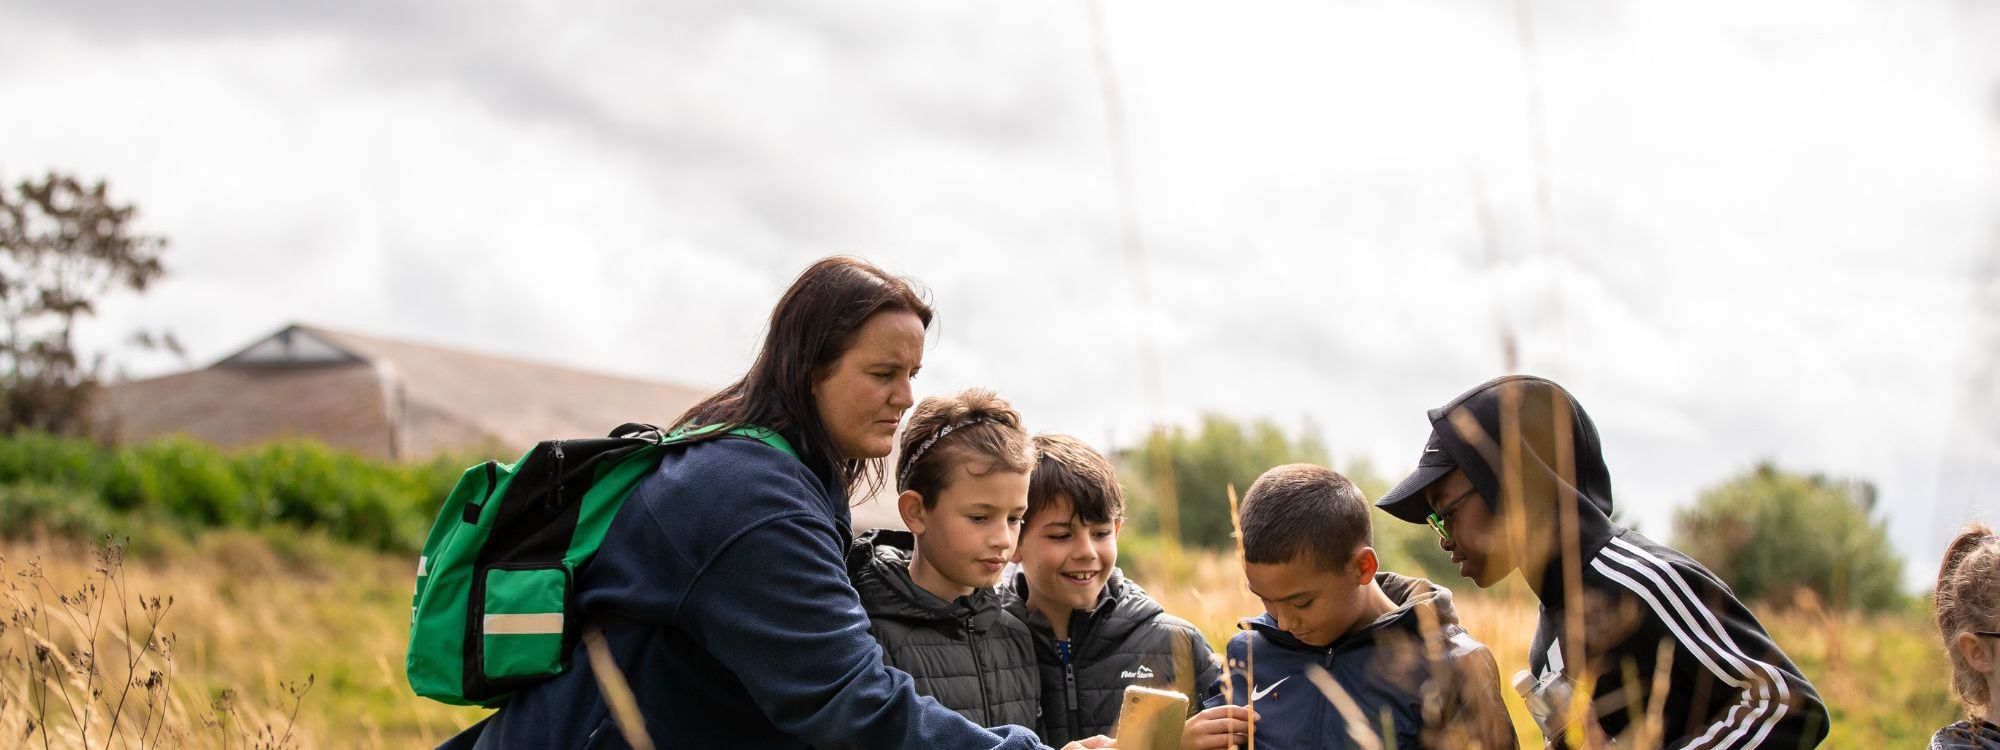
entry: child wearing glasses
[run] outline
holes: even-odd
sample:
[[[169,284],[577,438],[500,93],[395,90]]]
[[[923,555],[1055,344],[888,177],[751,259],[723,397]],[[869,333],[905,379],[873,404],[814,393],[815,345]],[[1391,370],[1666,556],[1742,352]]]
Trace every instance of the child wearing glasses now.
[[[1952,666],[1952,689],[1965,705],[1970,718],[1939,729],[1928,746],[1934,750],[2000,750],[2000,727],[1992,722],[2000,716],[2000,537],[1982,523],[1968,526],[1949,546],[1939,572],[1934,602],[1934,616]]]
[[[1248,488],[1240,513],[1245,574],[1250,591],[1262,601],[1266,613],[1241,622],[1241,632],[1227,644],[1227,689],[1218,683],[1203,712],[1184,724],[1183,748],[1223,748],[1236,732],[1215,713],[1227,705],[1246,706],[1257,717],[1240,743],[1267,750],[1322,747],[1474,748],[1511,750],[1518,746],[1502,698],[1494,655],[1459,625],[1449,591],[1430,582],[1382,570],[1371,540],[1370,506],[1360,490],[1342,474],[1313,464],[1295,464],[1269,469]]]
[[[1807,748],[1817,746],[1829,731],[1827,711],[1810,683],[1720,579],[1691,558],[1614,523],[1610,478],[1595,426],[1578,402],[1558,384],[1536,377],[1508,376],[1484,383],[1427,414],[1432,431],[1415,471],[1376,504],[1406,522],[1431,524],[1462,576],[1487,589],[1518,570],[1543,607],[1525,671],[1513,679],[1551,747],[1599,746],[1608,737],[1624,745],[1670,748]]]

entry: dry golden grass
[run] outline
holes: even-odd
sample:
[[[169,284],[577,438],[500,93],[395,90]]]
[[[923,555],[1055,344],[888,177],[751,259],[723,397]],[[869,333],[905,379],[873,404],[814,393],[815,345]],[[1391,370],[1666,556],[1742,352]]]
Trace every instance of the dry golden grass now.
[[[111,711],[95,710],[85,721],[54,721],[52,747],[81,747],[86,733],[92,747],[207,747],[398,748],[434,745],[486,713],[480,709],[445,706],[411,695],[402,673],[412,575],[407,560],[304,537],[214,531],[193,542],[148,545],[161,551],[126,561],[121,601],[132,601],[132,627],[122,627],[117,609],[105,606],[98,648],[102,675],[95,683],[109,695],[125,683],[122,631],[134,645],[148,642],[139,596],[173,598],[160,621],[160,631],[173,634],[170,665],[156,653],[139,659],[137,674],[163,673],[156,709],[147,709],[143,686],[128,696],[115,743],[107,743]],[[1827,614],[1808,600],[1780,611],[1759,610],[1768,628],[1818,688],[1835,718],[1829,748],[1917,747],[1958,713],[1945,687],[1947,667],[1925,620],[1916,612],[1872,618]],[[1261,608],[1244,590],[1232,556],[1190,550],[1179,556],[1127,554],[1122,565],[1174,614],[1195,622],[1218,648],[1234,633],[1236,620]],[[1458,581],[1441,582],[1453,588],[1464,626],[1493,649],[1504,676],[1525,667],[1537,611],[1532,596],[1516,584],[1481,593]],[[31,561],[47,576],[49,599],[77,591],[92,579],[98,563],[87,543],[58,541],[0,543],[6,579],[18,588]],[[16,747],[33,712],[25,664],[9,661],[0,671],[0,748]],[[1511,690],[1502,689],[1523,747],[1541,747],[1540,734]],[[31,659],[33,642],[22,627],[11,624],[0,635],[0,655]],[[84,630],[53,618],[35,630],[68,654]],[[312,676],[311,687],[295,699],[292,691]],[[296,706],[297,720],[287,729],[287,716]],[[67,710],[58,694],[51,710]],[[144,744],[136,728],[149,725]]]
[[[0,748],[25,738],[42,748],[42,732],[50,733],[52,747],[406,747],[435,744],[484,713],[418,699],[407,689],[402,672],[412,574],[400,559],[309,539],[284,539],[239,532],[215,532],[194,543],[150,557],[126,559],[121,584],[107,589],[90,545],[71,541],[6,542],[0,549],[14,597],[0,612],[32,610],[49,615],[46,625],[29,629],[11,621],[0,637],[0,701]],[[148,651],[136,666],[142,685],[156,669],[162,673],[156,691],[139,688],[127,700],[113,744],[110,708],[83,710],[84,675],[70,675],[70,701],[53,687],[49,704],[30,698],[36,637],[49,639],[63,655],[80,649],[95,631],[100,675],[92,680],[113,706],[128,677],[121,631],[143,646],[148,628],[136,601],[156,596],[165,605],[158,627],[168,654]],[[94,582],[107,594],[97,626],[61,612],[70,607],[56,598],[77,593]],[[132,601],[133,626],[125,628],[118,604]],[[154,721],[144,742],[134,730],[149,718]],[[31,585],[30,569],[39,570],[46,583]],[[148,696],[163,710],[144,711]],[[44,728],[36,716],[52,719]]]

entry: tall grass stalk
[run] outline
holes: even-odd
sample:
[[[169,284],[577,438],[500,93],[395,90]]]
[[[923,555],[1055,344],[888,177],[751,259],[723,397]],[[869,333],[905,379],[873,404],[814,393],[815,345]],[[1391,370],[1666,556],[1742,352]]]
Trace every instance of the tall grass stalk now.
[[[0,576],[4,576],[5,623],[0,625],[0,738],[21,747],[144,748],[210,746],[278,749],[298,747],[291,730],[313,678],[291,686],[292,706],[289,714],[238,705],[231,690],[212,700],[202,697],[179,679],[177,637],[164,624],[175,605],[175,596],[131,592],[125,573],[125,546],[106,538],[92,547],[90,572],[80,577],[50,574],[35,557],[16,568],[0,556]]]

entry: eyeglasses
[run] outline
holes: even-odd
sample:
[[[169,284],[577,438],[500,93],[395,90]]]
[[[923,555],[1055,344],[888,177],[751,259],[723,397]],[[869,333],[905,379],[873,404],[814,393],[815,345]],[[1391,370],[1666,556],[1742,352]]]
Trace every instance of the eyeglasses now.
[[[2000,632],[1988,631],[1970,631],[1970,634],[1977,636],[1985,637],[2000,638]]]
[[[1464,502],[1477,494],[1477,488],[1467,489],[1467,491],[1429,515],[1427,519],[1434,531],[1443,539],[1449,541],[1451,536],[1447,526],[1448,519],[1458,508]]]

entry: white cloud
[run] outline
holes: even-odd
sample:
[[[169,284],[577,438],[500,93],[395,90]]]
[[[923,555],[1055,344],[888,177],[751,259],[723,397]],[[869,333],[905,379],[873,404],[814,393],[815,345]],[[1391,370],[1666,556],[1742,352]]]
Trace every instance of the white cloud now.
[[[2000,450],[1957,409],[1991,408],[1991,330],[1966,274],[1993,254],[1999,12],[1952,3],[1536,3],[1533,55],[1524,54],[1512,7],[1433,2],[1202,7],[1107,1],[1104,26],[1125,109],[1145,250],[1138,268],[1120,245],[1104,107],[1087,7],[1052,0],[1006,6],[708,3],[527,6],[361,4],[261,11],[80,1],[0,10],[0,100],[34,104],[0,109],[0,166],[10,178],[50,166],[105,177],[172,241],[170,279],[146,298],[111,300],[90,339],[101,345],[139,324],[172,326],[205,362],[290,319],[714,386],[747,364],[774,295],[812,257],[854,251],[930,285],[941,310],[923,389],[994,385],[1042,427],[1128,442],[1148,424],[1214,411],[1317,423],[1338,453],[1406,467],[1423,437],[1422,412],[1500,370],[1502,330],[1515,335],[1523,367],[1569,382],[1600,422],[1624,504],[1654,535],[1667,536],[1671,507],[1756,459],[1881,482],[1893,532],[1919,580],[1972,492],[2000,483]],[[1157,397],[1139,385],[1148,340],[1160,363]],[[173,366],[158,357],[126,359],[142,372]]]

